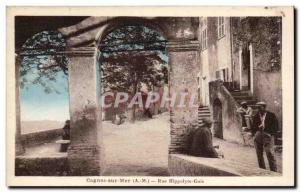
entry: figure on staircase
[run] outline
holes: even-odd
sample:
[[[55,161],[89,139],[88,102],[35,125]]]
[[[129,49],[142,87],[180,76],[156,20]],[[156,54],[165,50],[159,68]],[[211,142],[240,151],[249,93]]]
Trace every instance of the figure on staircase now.
[[[251,107],[249,106],[248,105],[246,101],[243,101],[240,103],[241,107],[237,109],[237,112],[240,113],[240,114],[242,118],[242,130],[245,131],[250,131],[252,123],[252,117],[253,111]]]

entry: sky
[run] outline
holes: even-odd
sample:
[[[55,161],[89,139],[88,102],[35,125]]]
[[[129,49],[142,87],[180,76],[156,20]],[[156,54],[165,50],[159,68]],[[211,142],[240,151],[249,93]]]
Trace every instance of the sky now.
[[[28,84],[27,89],[23,88],[20,89],[20,99],[21,117],[21,121],[36,121],[47,120],[64,121],[69,118],[69,98],[68,92],[66,88],[68,85],[68,81],[66,77],[62,77],[64,76],[62,72],[59,72],[57,76],[57,81],[53,84],[60,92],[59,94],[54,92],[52,93],[46,93],[41,85],[37,84]],[[33,75],[30,74],[26,76]]]

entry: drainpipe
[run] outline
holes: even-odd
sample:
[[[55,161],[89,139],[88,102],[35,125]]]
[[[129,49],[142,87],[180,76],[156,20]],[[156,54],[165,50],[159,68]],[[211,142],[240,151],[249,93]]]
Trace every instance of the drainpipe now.
[[[233,33],[232,28],[233,30],[232,23],[232,17],[228,18],[231,20],[229,20],[230,24],[230,49],[231,65],[231,80],[232,88],[234,88],[234,84],[233,77],[234,73],[233,72],[234,69],[233,66],[234,68],[233,63]]]

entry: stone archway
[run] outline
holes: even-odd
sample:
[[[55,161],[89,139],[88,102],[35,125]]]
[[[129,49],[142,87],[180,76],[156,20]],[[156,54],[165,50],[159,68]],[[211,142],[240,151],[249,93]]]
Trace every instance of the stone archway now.
[[[102,121],[103,133],[103,143],[106,164],[102,173],[103,176],[132,176],[136,175],[153,176],[160,174],[163,175],[168,175],[168,150],[170,126],[169,117],[169,112],[152,117],[153,111],[152,105],[148,107],[148,112],[152,111],[150,119],[144,107],[145,107],[148,94],[157,93],[159,89],[165,92],[168,85],[161,81],[157,82],[159,84],[152,84],[160,73],[159,67],[168,67],[167,59],[165,48],[165,40],[161,34],[151,28],[141,25],[122,25],[113,30],[104,37],[98,46],[99,54],[98,64],[101,68],[101,87],[102,95],[113,94],[113,99],[102,106],[102,115],[106,115],[108,112],[113,111],[113,117],[123,117],[124,121],[119,124],[113,121]],[[137,105],[130,106],[131,99],[138,94],[141,94],[143,106]],[[129,95],[127,101],[119,103],[121,94],[124,99],[125,95]]]
[[[223,129],[222,110],[222,104],[220,100],[219,99],[215,99],[213,103],[213,123],[214,135],[215,137],[223,139]]]
[[[197,34],[199,18],[193,17],[153,17],[149,18],[135,17],[91,17],[76,25],[60,29],[60,31],[67,36],[68,48],[67,54],[70,56],[69,75],[70,109],[71,123],[71,143],[68,154],[71,175],[101,175],[103,164],[101,109],[99,104],[100,82],[99,66],[97,64],[97,45],[105,35],[115,28],[123,25],[142,24],[150,27],[161,33],[167,41],[166,47],[169,60],[170,69],[169,82],[170,90],[178,92],[184,91],[192,95],[197,89],[197,74],[200,69],[199,62],[199,44]],[[193,108],[171,108],[171,142],[169,146],[169,153],[184,153],[185,134],[183,134],[190,123],[197,123],[197,107]]]

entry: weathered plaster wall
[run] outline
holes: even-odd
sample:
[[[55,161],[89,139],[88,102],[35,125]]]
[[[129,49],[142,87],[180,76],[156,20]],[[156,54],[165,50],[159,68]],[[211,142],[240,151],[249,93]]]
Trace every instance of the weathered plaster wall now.
[[[199,37],[197,36],[198,24],[198,17],[90,17],[75,25],[67,27],[61,28],[59,30],[67,39],[67,43],[69,47],[75,47],[93,45],[97,45],[94,43],[99,43],[104,36],[108,33],[120,26],[129,25],[143,25],[155,30],[161,34],[165,39],[172,40],[181,40],[188,39],[195,40]]]
[[[201,71],[202,73],[200,79],[200,83],[201,89],[200,91],[202,104],[205,106],[208,106],[209,104],[209,88],[208,83],[210,80],[209,67],[208,52],[209,51],[205,50],[201,52],[201,55],[200,60],[202,65],[201,66]]]
[[[233,162],[229,160],[216,158],[206,158],[190,156],[179,154],[170,154],[169,157],[169,172],[171,176],[229,176],[280,176],[280,173],[275,172],[264,169],[243,164],[244,163]],[[197,177],[194,178],[197,179]]]
[[[267,104],[267,110],[271,111],[272,112],[276,115],[279,122],[279,125],[281,129],[282,123],[282,89],[281,72],[268,72],[258,71],[254,70],[254,93],[255,97],[259,100],[265,101]]]
[[[226,68],[229,68],[229,72],[231,69],[231,44],[230,31],[231,33],[230,26],[230,19],[229,17],[225,17],[224,19],[225,29],[225,36],[217,40],[217,52],[218,52],[217,56],[218,70]],[[216,25],[215,30],[217,30],[217,26]],[[212,57],[215,55],[209,55]],[[215,19],[217,19],[216,17]],[[216,38],[218,38],[217,36]]]
[[[101,135],[101,113],[97,91],[97,85],[100,81],[97,74],[97,69],[95,59],[95,49],[90,48],[86,50],[80,49],[72,50],[72,55],[70,56],[69,75],[70,110],[71,118],[71,144],[68,150],[68,161],[70,168],[70,175],[100,175],[101,169],[100,165],[101,143],[102,142]]]
[[[210,68],[208,56],[208,50],[207,48],[205,49],[201,49],[199,50],[200,54],[200,75],[201,73],[200,80],[200,88],[201,86],[200,93],[201,98],[200,100],[202,105],[206,106],[209,105],[209,91],[208,82],[210,81],[210,77],[209,68]],[[200,36],[201,36],[201,32],[205,26],[204,26],[203,22],[199,22],[199,39],[201,39]],[[199,19],[203,20],[206,19],[202,17]]]
[[[176,92],[178,95],[182,92],[188,93],[187,99],[191,97],[193,93],[196,94],[197,88],[197,74],[199,70],[199,41],[190,41],[181,43],[176,42],[168,44],[168,52],[170,68],[170,93],[172,94]],[[171,108],[171,144],[169,148],[170,153],[185,153],[185,139],[186,129],[187,125],[197,122],[197,107],[189,107],[188,102],[186,107],[180,108],[176,107]],[[179,103],[178,99],[176,103]]]
[[[216,72],[218,69],[218,59],[217,54],[218,56],[217,41],[218,41],[217,36],[217,18],[215,17],[209,17],[207,18],[208,36],[208,54],[209,72],[209,76],[210,81],[212,81],[216,79]]]
[[[239,143],[244,144],[244,143],[241,130],[241,119],[240,114],[237,113],[236,110],[238,106],[236,102],[227,89],[223,86],[221,81],[213,81],[215,82],[210,82],[209,86],[210,86],[210,103],[211,110],[213,107],[213,103],[215,99],[219,99],[221,101],[222,105],[222,111],[223,133],[223,139],[230,141]]]

